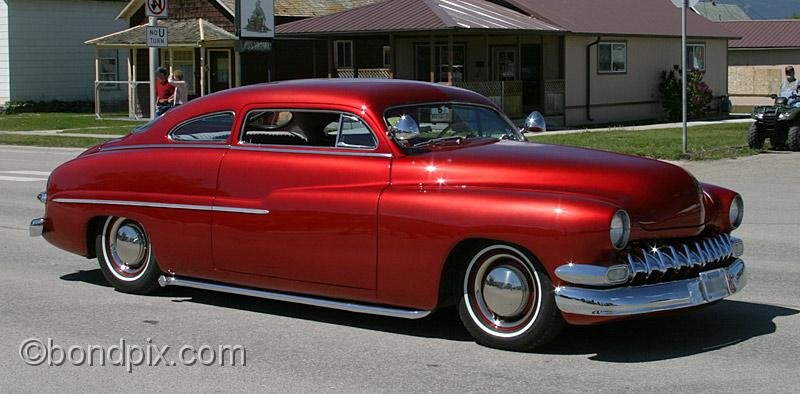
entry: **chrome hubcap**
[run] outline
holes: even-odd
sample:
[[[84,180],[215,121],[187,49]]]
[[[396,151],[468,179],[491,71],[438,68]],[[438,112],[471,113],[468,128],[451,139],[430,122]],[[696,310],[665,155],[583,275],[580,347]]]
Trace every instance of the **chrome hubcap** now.
[[[541,300],[539,295],[540,287],[538,277],[531,264],[521,253],[512,248],[504,246],[494,246],[486,249],[477,255],[470,264],[464,284],[465,297],[473,320],[480,325],[483,330],[493,335],[504,337],[516,336],[526,331],[535,321]]]
[[[137,223],[131,220],[124,218],[117,218],[108,220],[105,230],[105,243],[108,263],[114,274],[119,278],[125,280],[133,280],[143,273],[149,261],[149,242],[143,228]]]
[[[485,277],[483,287],[483,299],[489,311],[498,316],[506,318],[517,316],[523,311],[528,303],[530,296],[529,289],[523,275],[520,271],[513,267],[503,265],[492,269]]]

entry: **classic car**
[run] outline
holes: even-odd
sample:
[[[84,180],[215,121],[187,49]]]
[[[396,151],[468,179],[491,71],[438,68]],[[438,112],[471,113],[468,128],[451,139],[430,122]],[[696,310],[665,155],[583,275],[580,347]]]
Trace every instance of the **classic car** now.
[[[481,345],[525,351],[553,340],[564,324],[591,324],[707,305],[741,290],[745,283],[742,241],[730,234],[742,222],[743,200],[736,192],[698,181],[683,168],[657,160],[579,148],[533,143],[487,98],[467,90],[420,82],[389,80],[303,80],[242,87],[206,96],[174,109],[124,137],[93,147],[53,171],[40,198],[45,204],[45,216],[32,221],[30,231],[62,249],[98,261],[105,278],[119,291],[146,295],[166,286],[182,286],[408,319],[420,319],[440,308],[456,306],[463,324]],[[525,128],[544,130],[536,113]]]

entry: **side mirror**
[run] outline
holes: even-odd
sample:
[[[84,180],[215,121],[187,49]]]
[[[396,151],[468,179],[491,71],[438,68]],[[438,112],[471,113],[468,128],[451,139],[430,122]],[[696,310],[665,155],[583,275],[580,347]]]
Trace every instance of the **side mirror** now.
[[[399,141],[405,141],[419,137],[420,133],[419,123],[410,115],[404,114],[398,119],[397,124],[391,127],[390,130],[394,138]]]
[[[546,123],[544,118],[542,114],[538,111],[534,111],[528,115],[524,122],[523,132],[546,132]]]

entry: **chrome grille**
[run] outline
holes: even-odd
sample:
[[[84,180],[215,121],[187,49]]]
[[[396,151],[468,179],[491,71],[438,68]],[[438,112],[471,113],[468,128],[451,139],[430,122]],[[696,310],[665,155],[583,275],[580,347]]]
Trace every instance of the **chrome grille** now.
[[[630,251],[627,257],[627,261],[633,282],[648,283],[664,280],[681,279],[697,275],[699,272],[727,266],[735,256],[737,246],[741,241],[727,234],[721,234],[709,238],[673,243],[661,243],[652,241]]]

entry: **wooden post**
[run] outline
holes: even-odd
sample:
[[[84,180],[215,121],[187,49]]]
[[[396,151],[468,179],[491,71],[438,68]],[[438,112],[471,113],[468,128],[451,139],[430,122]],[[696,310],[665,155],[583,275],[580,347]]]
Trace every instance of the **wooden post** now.
[[[333,45],[333,41],[329,38],[327,41],[327,46],[328,68],[328,78],[333,78],[333,73],[334,63],[333,52],[334,50]]]
[[[430,60],[429,64],[430,68],[430,82],[435,82],[435,46],[434,35],[430,33],[429,40],[429,52]]]
[[[516,36],[517,52],[515,62],[516,63],[515,70],[516,75],[515,79],[520,80],[521,80],[521,60],[522,56],[521,41],[521,37],[519,34]]]
[[[206,75],[205,53],[205,49],[201,44],[200,49],[200,96],[205,95]]]
[[[240,88],[241,84],[241,55],[239,51],[234,50],[235,70],[235,86]]]
[[[389,38],[390,46],[390,76],[392,79],[396,79],[396,37],[394,34],[390,34]]]
[[[95,81],[94,85],[95,101],[95,113],[97,118],[100,119],[100,103],[99,86],[98,82],[100,79],[100,56],[99,58],[100,50],[98,47],[95,47]]]
[[[359,77],[358,72],[357,57],[358,59],[356,50],[357,46],[356,43],[357,41],[358,40],[354,39],[350,41],[351,43],[351,55],[353,74],[353,78],[357,78]]]
[[[452,33],[448,33],[448,64],[449,62],[448,69],[448,84],[452,86],[453,82],[453,64],[454,60],[453,45],[453,37]]]
[[[484,33],[485,51],[485,68],[486,72],[485,81],[490,81],[492,77],[491,74],[491,58],[489,40],[489,35]]]
[[[127,88],[128,98],[129,114],[129,118],[135,118],[135,109],[134,105],[133,96],[135,93],[134,88],[135,84],[133,82],[135,79],[134,68],[133,64],[132,53],[135,53],[135,49],[133,50],[127,50],[127,76],[128,74],[127,82],[128,80]]]
[[[312,60],[313,78],[317,78],[317,42],[316,38],[311,40],[312,46]]]
[[[168,48],[169,62],[170,63],[169,68],[170,75],[172,74],[174,65],[174,59],[173,48],[169,47],[171,48]]]

